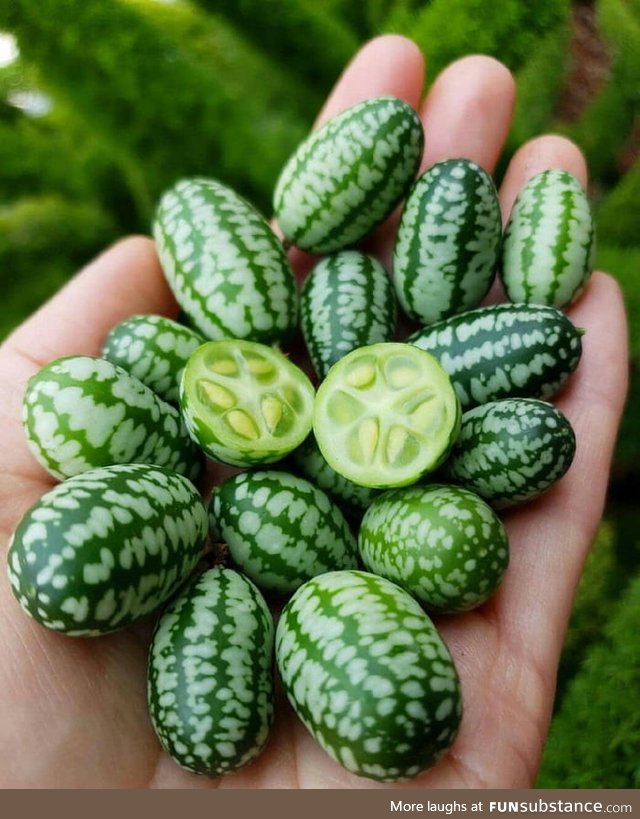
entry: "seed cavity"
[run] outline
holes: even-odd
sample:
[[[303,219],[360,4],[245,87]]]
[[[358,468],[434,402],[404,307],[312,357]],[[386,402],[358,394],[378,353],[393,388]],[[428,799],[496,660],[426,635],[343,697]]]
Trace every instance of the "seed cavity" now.
[[[261,412],[270,432],[273,433],[275,429],[281,421],[283,414],[283,405],[281,401],[274,396],[265,396],[261,402]]]
[[[410,419],[414,428],[424,434],[432,434],[444,424],[445,418],[445,410],[441,401],[427,400],[417,406],[415,410],[410,414]]]
[[[229,376],[234,376],[238,374],[238,367],[236,362],[231,358],[222,358],[218,359],[212,358],[207,363],[208,368],[217,374]]]
[[[393,356],[386,361],[385,366],[385,377],[387,382],[391,388],[396,390],[403,389],[415,383],[420,376],[420,368],[415,361],[407,356]]]
[[[249,357],[245,359],[247,367],[250,373],[261,380],[264,380],[275,375],[275,369],[272,363],[263,358],[257,357]]]
[[[347,384],[352,387],[358,389],[365,389],[371,386],[375,382],[376,376],[375,360],[371,357],[358,359],[350,369],[345,378]]]
[[[213,404],[222,409],[229,409],[236,404],[235,396],[228,390],[224,387],[211,381],[205,380],[201,380],[199,383],[200,400]]]
[[[340,425],[348,425],[354,423],[365,411],[365,405],[357,399],[348,393],[342,390],[337,390],[330,398],[327,404],[327,414],[329,419]]]
[[[379,424],[377,420],[373,418],[366,418],[358,425],[358,439],[362,456],[362,460],[367,463],[371,463],[374,457],[378,443],[379,437]]]
[[[388,462],[392,465],[400,465],[405,466],[413,461],[417,456],[419,452],[419,444],[416,438],[407,430],[399,425],[396,425],[390,428],[386,446],[386,457]]]
[[[240,436],[250,440],[256,440],[259,436],[259,430],[251,417],[242,410],[236,409],[229,412],[225,417],[225,419],[232,430]]]

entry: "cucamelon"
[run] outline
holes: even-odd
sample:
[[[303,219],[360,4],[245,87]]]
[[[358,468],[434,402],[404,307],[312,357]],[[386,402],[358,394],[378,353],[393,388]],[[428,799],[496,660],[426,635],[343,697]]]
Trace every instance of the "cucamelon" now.
[[[415,110],[405,102],[394,97],[378,97],[357,104],[337,115],[311,134],[298,148],[286,164],[277,182],[274,194],[274,210],[280,227],[286,238],[299,247],[317,253],[329,253],[357,242],[387,217],[406,193],[417,170],[422,156],[424,137],[421,122]]]
[[[135,462],[163,466],[195,479],[200,470],[202,458],[184,430],[178,410],[161,399],[139,380],[120,367],[102,358],[78,355],[58,359],[44,367],[30,379],[23,403],[23,423],[29,447],[40,464],[56,478],[66,478],[97,467]]]
[[[141,381],[164,400],[172,404],[178,404],[179,386],[183,370],[190,354],[205,341],[203,336],[187,327],[166,317],[158,315],[135,315],[119,323],[109,332],[102,349],[102,356],[126,370]]]
[[[461,484],[489,501],[493,506],[501,508],[537,497],[563,476],[571,465],[575,452],[575,435],[569,422],[563,414],[549,403],[533,399],[514,398],[489,403],[463,414],[460,435],[443,470],[448,479]]]
[[[553,169],[537,174],[522,188],[515,201],[505,232],[502,257],[502,280],[510,301],[551,305],[560,308],[570,303],[581,293],[592,271],[595,251],[594,227],[586,192],[574,176],[563,170]]]
[[[151,612],[165,602],[188,576],[199,559],[207,533],[206,509],[195,487],[183,476],[158,467],[137,464],[112,466],[89,471],[71,478],[50,490],[26,513],[13,534],[8,557],[9,576],[13,592],[26,612],[46,627],[71,635],[94,636],[121,628]]]
[[[305,726],[333,760],[358,775],[382,781],[393,781],[413,777],[436,762],[454,741],[461,715],[461,696],[456,670],[450,655],[436,629],[415,599],[387,579],[359,571],[342,571],[323,574],[301,586],[283,610],[276,632],[276,659],[287,697]]]
[[[410,484],[437,468],[447,455],[459,431],[460,407],[449,377],[434,357],[411,345],[400,343],[380,343],[355,350],[334,364],[318,389],[313,416],[314,434],[322,455],[335,471],[356,484],[374,488],[385,488]]]
[[[266,744],[273,720],[274,698],[272,672],[272,658],[274,627],[270,612],[260,593],[250,581],[236,572],[225,568],[213,568],[201,574],[173,601],[158,623],[150,649],[148,668],[148,702],[153,725],[163,747],[178,764],[190,771],[214,777],[236,770],[254,759]]]
[[[212,458],[235,466],[249,466],[276,462],[297,447],[311,430],[314,389],[306,375],[279,351],[268,346],[244,340],[209,341],[197,349],[188,360],[181,383],[180,404],[185,424],[193,440]]]
[[[162,196],[157,212],[153,230],[163,270],[177,301],[195,327],[209,339],[246,338],[267,343],[281,340],[290,334],[297,322],[297,291],[292,271],[281,243],[263,217],[245,200],[228,187],[212,179],[194,178],[180,181]]]
[[[396,322],[396,306],[393,288],[388,275],[380,263],[372,257],[353,250],[346,250],[324,259],[315,266],[305,281],[301,297],[301,324],[305,342],[315,369],[321,379],[325,377],[331,365],[356,348],[393,339]]]
[[[394,252],[393,277],[398,300],[407,315],[425,325],[477,306],[489,290],[494,277],[502,233],[501,213],[496,190],[490,176],[477,164],[465,159],[452,159],[432,165],[415,183],[406,201],[398,229]]]
[[[451,317],[421,330],[410,337],[407,342],[433,354],[451,378],[463,410],[498,399],[515,396],[522,397],[549,398],[558,391],[578,365],[581,355],[581,331],[560,311],[549,306],[518,304],[502,304],[479,308]]]
[[[225,543],[233,563],[262,589],[288,594],[316,575],[330,570],[356,568],[358,562],[356,541],[341,511],[323,491],[302,478],[283,471],[269,470],[243,473],[228,479],[214,489],[210,505],[210,525],[215,538]]]
[[[437,484],[414,486],[387,492],[375,500],[364,515],[359,534],[359,551],[366,568],[402,586],[430,610],[438,612],[457,612],[472,609],[484,602],[498,587],[507,568],[509,556],[508,541],[503,525],[491,507],[481,498],[464,488]]]

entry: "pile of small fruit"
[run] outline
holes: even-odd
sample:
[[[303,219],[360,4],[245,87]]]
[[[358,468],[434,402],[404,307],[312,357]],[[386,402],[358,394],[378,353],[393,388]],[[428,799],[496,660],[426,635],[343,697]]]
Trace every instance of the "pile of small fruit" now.
[[[153,232],[164,273],[183,312],[183,323],[148,314],[131,317],[111,330],[100,357],[75,355],[51,362],[30,380],[24,401],[24,427],[33,455],[60,483],[27,512],[14,533],[8,557],[10,582],[23,608],[42,625],[69,635],[94,636],[120,629],[165,605],[149,648],[148,695],[152,723],[165,750],[186,769],[216,777],[255,759],[266,744],[274,714],[273,650],[284,689],[296,713],[326,751],[351,772],[386,782],[414,776],[440,759],[456,735],[462,712],[460,685],[452,658],[427,613],[462,613],[488,600],[507,570],[509,550],[505,529],[494,510],[535,498],[566,473],[574,456],[575,438],[567,419],[546,400],[559,390],[579,363],[582,333],[560,311],[580,293],[591,271],[593,228],[585,192],[570,174],[552,169],[532,178],[519,194],[503,236],[495,186],[485,170],[465,158],[439,162],[414,181],[423,153],[423,130],[415,111],[397,98],[381,97],[355,105],[312,134],[288,161],[275,188],[274,209],[284,243],[250,204],[220,182],[202,178],[179,181],[160,201]],[[403,201],[390,277],[379,261],[353,248]],[[242,469],[213,488],[207,509],[193,482],[202,482],[203,456]],[[288,244],[322,256],[298,292],[286,251]],[[319,387],[283,352],[300,324]],[[491,286],[497,268],[510,303],[478,308]],[[423,328],[397,342],[397,305]],[[213,568],[194,572],[204,553],[215,555]],[[285,603],[276,627],[263,593],[272,604]]]

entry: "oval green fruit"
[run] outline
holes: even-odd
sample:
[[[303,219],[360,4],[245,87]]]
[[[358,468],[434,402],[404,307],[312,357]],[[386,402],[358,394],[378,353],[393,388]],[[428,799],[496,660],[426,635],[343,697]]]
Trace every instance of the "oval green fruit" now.
[[[356,568],[358,562],[356,541],[341,511],[324,492],[303,479],[283,471],[270,470],[243,473],[228,479],[214,489],[210,506],[210,523],[215,536],[224,542],[235,565],[262,589],[289,594],[310,578],[330,570]]]
[[[172,404],[178,404],[180,381],[184,367],[191,353],[206,340],[203,336],[187,327],[166,317],[158,315],[135,315],[121,322],[109,332],[102,349],[103,357],[126,370],[141,381],[164,400]]]
[[[183,427],[178,411],[160,398],[139,380],[120,367],[107,360],[90,356],[79,355],[61,358],[45,366],[29,380],[23,403],[23,424],[29,448],[40,464],[56,478],[64,479],[98,467],[136,462],[163,466],[194,479],[199,474],[202,459]]]
[[[550,404],[539,400],[514,398],[489,403],[471,410],[462,416],[461,433],[444,468],[444,475],[450,480],[461,484],[484,498],[498,509],[538,497],[564,475],[572,464],[576,446],[575,435],[569,422],[563,414]]]
[[[311,428],[314,397],[314,390],[307,376],[284,355],[272,347],[243,340],[209,342],[198,348],[189,359],[184,370],[180,393],[180,405],[185,423],[191,437],[211,458],[236,466],[250,466],[275,462],[283,458],[306,438]]]
[[[586,191],[574,176],[564,170],[552,169],[538,174],[528,181],[517,196],[505,232],[502,256],[502,280],[509,299],[514,302],[545,304],[560,308],[570,303],[581,293],[592,271],[595,251],[595,231]]]
[[[301,297],[301,324],[304,337],[313,365],[322,380],[332,365],[346,354],[359,347],[392,340],[395,332],[397,308],[392,285],[388,275],[380,263],[372,257],[356,251],[342,251],[320,261],[306,278]]]
[[[451,378],[463,410],[492,401],[509,397],[549,398],[562,387],[579,363],[582,349],[581,338],[583,331],[575,327],[561,311],[547,306],[519,304],[501,304],[476,309],[436,323],[412,335],[407,342],[433,354]]]
[[[488,504],[475,494],[460,487],[435,484],[426,486],[414,486],[385,493],[370,506],[363,519],[359,535],[360,554],[366,568],[402,586],[430,610],[443,613],[464,611],[477,607],[494,592],[502,580],[508,564],[509,553],[507,536],[502,523]]]
[[[195,567],[203,548],[207,532],[206,510],[196,489],[186,478],[159,467],[142,465],[119,465],[89,471],[65,481],[46,493],[25,515],[14,532],[8,555],[9,576],[13,592],[26,612],[47,628],[77,636],[94,636],[121,628],[155,610],[169,598]]]
[[[421,122],[415,110],[405,102],[394,97],[379,97],[359,103],[334,117],[314,132],[301,144],[285,166],[278,180],[274,195],[274,210],[280,227],[287,238],[298,247],[316,253],[329,253],[357,242],[388,216],[406,193],[417,170],[422,156],[424,137]]]
[[[150,650],[148,668],[148,702],[153,725],[162,746],[179,765],[192,772],[213,777],[235,771],[255,758],[265,746],[273,720],[274,704],[272,657],[274,626],[268,607],[259,592],[249,580],[229,569],[214,568],[198,576],[165,611],[156,628]]]
[[[334,365],[318,389],[313,416],[314,435],[323,456],[334,470],[352,482],[366,487],[383,488],[410,484],[437,468],[447,455],[459,431],[460,407],[449,377],[434,357],[411,345],[400,343],[381,343],[354,350]]]
[[[212,179],[194,178],[180,181],[162,196],[157,212],[153,230],[163,270],[177,301],[192,323],[202,334],[211,339],[246,338],[266,343],[282,340],[292,332],[297,323],[297,291],[292,271],[281,243],[261,214],[250,204],[231,189]]]
[[[491,177],[477,164],[465,159],[451,159],[433,165],[415,183],[406,201],[398,229],[394,251],[393,278],[398,299],[406,314],[425,325],[477,306],[488,292],[494,277],[502,233],[501,213],[496,190]]]
[[[276,658],[286,694],[298,716],[326,752],[341,765],[358,775],[382,781],[395,781],[415,776],[438,760],[453,743],[461,717],[461,692],[453,660],[430,619],[410,595],[386,579],[360,571],[341,571],[322,574],[299,588],[282,612],[276,633]]]

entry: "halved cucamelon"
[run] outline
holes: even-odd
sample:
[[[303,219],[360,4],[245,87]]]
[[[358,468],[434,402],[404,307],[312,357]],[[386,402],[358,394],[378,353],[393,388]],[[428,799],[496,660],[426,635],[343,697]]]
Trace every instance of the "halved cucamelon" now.
[[[121,322],[110,331],[103,346],[102,353],[103,357],[118,365],[140,380],[164,400],[173,404],[178,403],[180,381],[184,367],[191,353],[206,340],[203,336],[187,327],[166,317],[158,315],[135,315]]]
[[[393,287],[386,271],[378,261],[357,251],[342,251],[319,262],[306,279],[301,298],[301,322],[304,338],[314,367],[320,379],[324,378],[331,365],[356,348],[376,343],[392,341],[395,331],[397,309]]]
[[[356,484],[379,488],[411,484],[437,467],[447,455],[458,433],[460,417],[459,403],[448,376],[434,357],[410,345],[399,343],[384,343],[357,349],[335,364],[318,390],[314,411],[314,433],[322,455],[334,470]]]
[[[265,220],[253,206],[228,187],[212,179],[194,178],[180,181],[161,198],[153,230],[163,270],[177,301],[195,327],[209,339],[246,338],[261,342],[280,341],[291,333],[297,322],[297,291],[292,271],[281,243]]]
[[[190,358],[184,371],[180,394],[181,410],[190,435],[210,457],[235,466],[248,466],[275,462],[282,458],[302,442],[311,429],[314,390],[307,376],[279,351],[267,346],[244,340],[211,341],[197,349]]]
[[[337,504],[350,520],[359,520],[364,512],[381,490],[358,485],[346,479],[331,467],[321,453],[313,434],[310,434],[306,440],[291,454],[291,461],[294,471],[299,471],[302,475],[321,489]]]
[[[551,305],[559,308],[568,304],[580,294],[592,272],[595,250],[594,225],[586,193],[579,181],[565,170],[553,169],[537,174],[523,187],[515,201],[505,232],[502,257],[502,280],[510,301]]]
[[[210,522],[214,536],[224,542],[235,565],[262,589],[289,594],[310,578],[330,570],[356,568],[358,562],[356,541],[341,511],[322,490],[303,479],[283,471],[272,470],[242,473],[225,481],[214,489],[210,506]]]
[[[46,627],[71,635],[94,636],[121,628],[153,611],[165,602],[193,570],[201,554],[207,533],[207,514],[200,495],[186,478],[159,467],[135,464],[114,466],[89,471],[71,478],[48,492],[26,513],[13,534],[8,557],[9,577],[13,592],[26,612]]]
[[[539,496],[564,475],[571,465],[575,452],[575,435],[569,422],[563,414],[550,404],[539,400],[514,398],[489,403],[471,410],[463,415],[460,435],[444,468],[447,478],[472,490],[498,508],[509,506]]]
[[[502,580],[508,564],[509,553],[507,536],[502,523],[488,504],[478,496],[461,487],[434,484],[399,489],[386,493],[374,501],[365,514],[359,533],[360,554],[366,568],[402,586],[429,609],[438,612],[456,612],[469,610],[483,603],[496,589]]]
[[[256,757],[266,744],[273,720],[274,702],[272,671],[272,658],[274,627],[270,612],[260,593],[249,580],[236,572],[225,568],[214,568],[198,576],[166,610],[156,628],[150,649],[148,669],[148,702],[153,725],[163,747],[179,765],[192,772],[216,777],[238,769]]]
[[[183,427],[178,411],[127,371],[107,360],[90,356],[79,355],[61,358],[45,366],[29,380],[23,404],[23,423],[29,448],[41,465],[57,478],[67,478],[97,467],[135,462],[164,466],[194,479],[199,473],[202,459]]]
[[[398,586],[378,576],[358,571],[342,571],[323,574],[301,586],[283,610],[276,632],[276,657],[284,688],[295,711],[316,740],[333,759],[355,774],[382,781],[394,781],[415,776],[438,760],[453,743],[461,717],[461,694],[456,670],[448,650],[433,625],[416,600]]]
[[[501,213],[496,190],[491,178],[479,165],[466,159],[451,159],[433,165],[416,182],[409,194],[401,217],[394,249],[393,278],[399,302],[408,315],[425,325],[477,306],[489,290],[494,277],[502,233]]]
[[[301,144],[285,166],[278,180],[274,195],[274,210],[280,227],[287,238],[298,247],[317,253],[329,253],[357,242],[388,216],[407,191],[420,163],[424,141],[422,126],[416,111],[406,103],[394,97],[379,97],[361,102],[334,117],[313,133]]]
[[[463,410],[498,399],[515,396],[520,397],[549,398],[558,391],[578,365],[581,355],[581,331],[560,311],[548,306],[519,304],[502,304],[480,308],[443,320],[412,335],[407,342],[429,352],[437,358],[450,377],[460,400]]]

